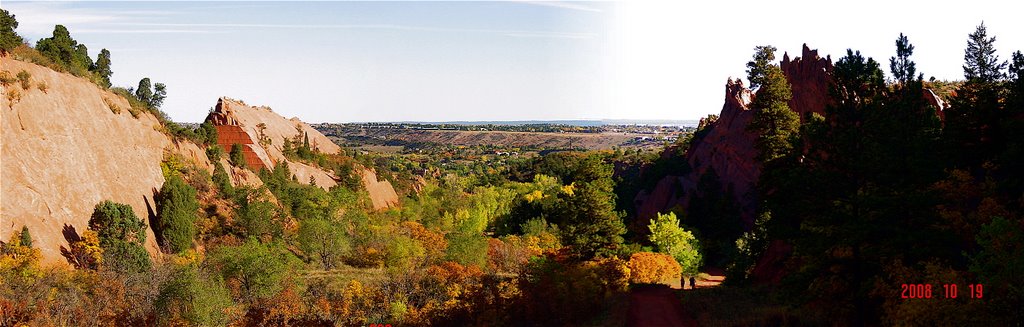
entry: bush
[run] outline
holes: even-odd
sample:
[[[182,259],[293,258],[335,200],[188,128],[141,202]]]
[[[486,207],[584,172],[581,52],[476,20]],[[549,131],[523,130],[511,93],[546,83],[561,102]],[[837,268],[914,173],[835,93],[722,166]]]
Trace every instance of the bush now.
[[[196,197],[196,191],[182,180],[177,174],[171,174],[170,178],[165,182],[158,195],[157,204],[157,209],[159,213],[159,232],[162,237],[163,245],[168,247],[173,253],[179,253],[190,248],[196,233],[196,228],[195,224],[199,207]]]
[[[9,88],[6,94],[6,97],[10,104],[11,109],[13,109],[14,104],[21,101],[22,97],[21,93],[18,89],[14,88]]]
[[[187,325],[198,326],[215,326],[226,325],[228,316],[224,313],[232,304],[230,294],[223,281],[219,276],[208,274],[193,265],[189,265],[176,270],[169,281],[161,287],[160,292],[155,303],[158,318],[162,324],[175,325],[174,318],[185,320]]]
[[[18,79],[21,85],[22,89],[27,90],[31,87],[31,74],[29,73],[25,70],[21,70],[17,75],[17,79]]]
[[[222,156],[224,151],[222,147],[218,145],[212,145],[206,148],[206,153],[209,160],[215,162],[219,162]]]
[[[8,71],[0,71],[0,85],[7,87],[9,86],[16,81],[16,78],[12,76],[10,72]]]
[[[143,247],[146,236],[145,232],[146,226],[135,214],[130,206],[106,200],[97,205],[89,221],[89,229],[95,231],[99,239],[99,245],[103,250],[103,263],[109,263],[113,270],[121,272],[140,272],[149,270],[152,265],[148,254]]]
[[[296,258],[279,243],[262,244],[255,238],[251,238],[240,246],[227,246],[216,249],[212,254],[213,262],[220,267],[221,272],[230,285],[240,286],[235,290],[237,298],[248,303],[253,303],[259,300],[268,299],[283,289],[284,285],[283,281],[291,270],[291,265]]]
[[[627,265],[630,272],[630,282],[640,284],[652,284],[680,278],[681,268],[678,262],[670,255],[660,253],[644,252],[633,253]]]
[[[247,163],[244,156],[243,152],[242,145],[237,143],[233,143],[231,148],[229,156],[229,162],[234,166],[242,168],[247,168]]]
[[[41,81],[37,84],[37,88],[42,92],[45,94],[46,94],[48,90],[48,86],[46,82],[45,81]]]
[[[111,111],[111,112],[115,114],[119,114],[121,113],[121,109],[114,101],[109,98],[104,97],[104,101],[107,106]]]

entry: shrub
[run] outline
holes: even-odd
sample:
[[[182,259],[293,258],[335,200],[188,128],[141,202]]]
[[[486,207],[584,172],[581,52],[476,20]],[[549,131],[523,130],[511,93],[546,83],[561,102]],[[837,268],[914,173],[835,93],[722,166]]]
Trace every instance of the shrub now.
[[[45,81],[41,81],[37,84],[37,88],[42,92],[45,94],[47,93],[48,89],[48,85]]]
[[[31,74],[29,73],[25,70],[21,70],[17,75],[17,79],[18,79],[21,85],[22,89],[27,90],[31,87]]]
[[[238,299],[250,303],[269,298],[281,291],[285,285],[284,280],[291,269],[290,265],[296,260],[280,243],[261,244],[258,240],[251,238],[240,246],[227,246],[216,249],[212,254],[213,262],[220,267],[221,272],[230,285],[239,285],[234,290]]]
[[[16,81],[16,78],[12,76],[10,72],[8,71],[0,71],[0,85],[4,85],[2,86],[7,87],[9,86]]]
[[[229,177],[225,169],[219,161],[214,161],[215,168],[212,177],[212,181],[219,191],[224,198],[229,198],[233,196],[234,190]]]
[[[114,101],[109,98],[104,97],[104,101],[105,103],[111,111],[111,112],[115,114],[119,114],[121,113],[121,109],[120,108]]]
[[[676,279],[680,278],[681,267],[672,256],[660,253],[644,252],[633,253],[627,265],[630,272],[630,282],[634,283],[643,284],[660,283],[667,280]]]
[[[143,247],[146,225],[135,215],[133,210],[130,206],[106,200],[97,205],[89,221],[89,229],[95,231],[99,239],[99,245],[103,250],[103,262],[111,264],[109,267],[116,271],[125,272],[139,272],[149,270],[152,264],[148,255]]]
[[[155,308],[158,313],[158,318],[163,324],[176,325],[171,321],[165,321],[176,318],[182,319],[194,326],[209,326],[226,325],[228,317],[225,313],[232,304],[230,294],[223,281],[219,276],[208,274],[193,265],[187,265],[174,272],[170,280],[162,286],[155,302]]]
[[[243,152],[242,145],[237,143],[233,143],[231,148],[229,156],[229,161],[232,165],[237,167],[246,168],[247,164]]]
[[[10,104],[11,109],[13,109],[14,104],[21,101],[22,97],[21,93],[18,89],[14,88],[9,88],[6,94],[6,97]]]
[[[223,151],[224,151],[222,147],[218,145],[214,145],[210,146],[206,149],[206,153],[208,157],[208,159],[214,162],[220,161],[220,160],[223,155]]]

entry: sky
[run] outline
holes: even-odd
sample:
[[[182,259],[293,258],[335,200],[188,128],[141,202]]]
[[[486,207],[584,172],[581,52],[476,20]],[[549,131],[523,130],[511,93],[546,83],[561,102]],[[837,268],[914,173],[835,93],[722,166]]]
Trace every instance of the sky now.
[[[103,47],[112,51],[113,84],[134,87],[143,76],[167,84],[168,96],[162,108],[176,121],[200,122],[221,95],[243,100],[252,105],[267,105],[286,117],[296,116],[307,122],[521,120],[590,119],[696,119],[721,111],[727,77],[745,77],[744,67],[757,45],[773,44],[780,52],[799,57],[803,43],[836,61],[850,47],[878,60],[887,72],[889,58],[895,54],[895,39],[904,32],[916,48],[912,58],[925,78],[962,79],[963,52],[968,34],[983,20],[1001,58],[1008,59],[1013,51],[1024,49],[1024,20],[1018,19],[1016,5],[998,1],[970,1],[970,6],[870,0],[827,3],[819,1],[586,1],[416,1],[222,2],[200,1],[41,2],[1,0],[0,6],[15,15],[20,24],[17,32],[32,41],[51,36],[55,24],[64,24],[76,40],[87,45],[93,58]]]

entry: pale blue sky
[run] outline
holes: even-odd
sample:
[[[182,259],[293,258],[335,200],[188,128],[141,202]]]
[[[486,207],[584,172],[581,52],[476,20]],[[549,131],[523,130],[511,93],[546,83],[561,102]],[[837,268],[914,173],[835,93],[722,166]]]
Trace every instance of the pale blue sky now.
[[[919,72],[942,79],[961,79],[963,50],[967,34],[984,19],[1003,59],[1024,46],[1024,23],[1015,16],[1016,7],[998,2],[972,1],[970,6],[895,4],[890,1],[838,2],[844,6],[832,6],[818,2],[711,1],[694,4],[681,1],[561,2],[512,1],[462,2],[31,2],[5,0],[0,6],[16,15],[21,25],[17,31],[33,41],[50,35],[54,24],[65,24],[76,39],[88,46],[93,57],[102,47],[111,50],[115,85],[132,86],[144,75],[169,86],[164,110],[177,121],[200,121],[219,96],[229,96],[256,105],[269,105],[286,117],[297,116],[309,122],[489,120],[610,118],[619,119],[694,119],[720,111],[726,78],[742,76],[755,44],[774,44],[782,52],[799,53],[803,42],[836,59],[850,46],[886,64],[895,51],[893,41],[903,31],[915,46]]]

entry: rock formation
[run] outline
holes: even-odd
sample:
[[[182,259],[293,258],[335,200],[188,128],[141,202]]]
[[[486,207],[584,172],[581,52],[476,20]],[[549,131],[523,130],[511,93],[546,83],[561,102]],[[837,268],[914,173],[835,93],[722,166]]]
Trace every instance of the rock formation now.
[[[24,70],[30,73],[32,80],[45,82],[50,88],[44,93],[35,88],[22,90],[22,99],[12,105],[5,97],[0,97],[0,203],[0,240],[5,240],[26,225],[34,238],[34,245],[41,250],[44,262],[65,262],[59,248],[68,246],[64,235],[86,231],[94,206],[105,199],[130,205],[137,216],[145,220],[156,212],[153,195],[165,182],[160,167],[165,151],[176,152],[186,157],[200,160],[200,165],[209,165],[204,152],[194,144],[184,142],[176,143],[157,130],[160,124],[154,116],[144,112],[134,119],[128,110],[130,104],[119,96],[98,87],[85,79],[57,72],[45,67],[14,60],[9,57],[0,57],[0,70],[15,72]],[[147,228],[146,248],[152,253],[158,253],[152,230]]]
[[[803,121],[805,113],[811,112],[824,115],[825,108],[829,101],[829,86],[831,82],[832,71],[834,66],[830,57],[821,58],[816,50],[812,50],[804,43],[801,56],[791,60],[788,53],[784,54],[780,66],[791,86],[793,97],[789,103],[790,108],[799,114]]]
[[[683,176],[665,176],[651,192],[641,192],[635,200],[639,222],[643,223],[660,212],[667,212],[676,206],[689,207],[689,201],[703,191],[696,187],[703,175],[713,169],[722,183],[721,189],[729,190],[741,207],[741,215],[747,228],[752,227],[756,212],[757,199],[755,187],[760,175],[760,165],[756,160],[757,151],[754,146],[757,134],[746,129],[755,112],[749,107],[755,94],[745,87],[740,79],[729,79],[726,85],[725,102],[717,120],[711,119],[701,123],[707,126],[703,137],[694,139],[685,155],[693,171]],[[779,65],[793,88],[793,98],[790,102],[790,108],[802,116],[808,112],[823,114],[829,100],[828,91],[833,66],[830,57],[823,58],[804,44],[802,56],[794,59],[785,54]]]
[[[250,106],[241,101],[223,97],[218,102],[214,110],[205,118],[214,125],[218,131],[218,144],[229,152],[233,144],[241,144],[247,164],[252,170],[271,169],[280,162],[287,162],[289,169],[298,181],[306,183],[312,178],[316,185],[326,189],[338,185],[334,174],[313,166],[287,159],[283,152],[285,140],[298,141],[291,146],[298,146],[308,137],[311,148],[323,153],[338,153],[340,148],[321,133],[296,118],[287,119],[277,114],[267,107],[258,107]],[[397,206],[399,201],[398,196],[390,182],[384,181],[377,182],[376,173],[364,167],[361,171],[363,184],[369,194],[375,209],[384,209]],[[240,177],[243,173],[233,172]]]

